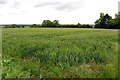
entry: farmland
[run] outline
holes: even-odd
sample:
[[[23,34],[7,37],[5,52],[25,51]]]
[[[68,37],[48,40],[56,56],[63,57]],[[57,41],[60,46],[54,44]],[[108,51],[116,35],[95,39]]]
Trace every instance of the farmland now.
[[[113,78],[118,77],[118,30],[106,29],[99,29],[69,28],[32,28],[6,28],[2,29],[2,52],[3,50],[2,59],[3,64],[2,67],[2,77],[5,78],[17,78],[15,77],[22,78],[35,78],[33,77],[42,78],[109,78],[109,77]]]

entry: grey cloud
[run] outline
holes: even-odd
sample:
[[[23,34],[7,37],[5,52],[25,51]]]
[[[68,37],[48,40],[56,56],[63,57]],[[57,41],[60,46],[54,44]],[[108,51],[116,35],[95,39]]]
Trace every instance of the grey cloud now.
[[[9,1],[7,0],[0,0],[0,5],[5,4]]]
[[[12,6],[10,7],[18,9],[20,6],[20,2],[14,2]]]
[[[58,2],[41,2],[37,3],[34,7],[42,7],[54,5],[61,4]]]
[[[50,6],[48,7],[53,8],[57,11],[72,11],[76,10],[81,7],[82,7],[83,3],[81,2],[70,2],[66,3],[54,2],[40,2],[34,6],[36,8]]]
[[[12,3],[9,4],[10,0],[0,0],[0,5],[2,7],[4,5],[12,8],[19,8],[20,6],[19,4],[20,4],[20,2],[14,1],[14,0],[12,1]],[[8,3],[8,4],[7,4]],[[8,4],[9,4],[9,5]]]
[[[79,3],[68,3],[66,4],[60,5],[55,8],[57,11],[72,11],[76,10],[81,7],[81,4]]]

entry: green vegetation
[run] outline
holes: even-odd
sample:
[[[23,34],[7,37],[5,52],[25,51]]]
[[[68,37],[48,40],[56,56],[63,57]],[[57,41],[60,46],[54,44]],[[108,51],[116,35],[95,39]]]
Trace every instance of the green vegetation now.
[[[100,13],[100,18],[95,21],[95,28],[100,28],[113,29],[120,29],[120,25],[119,27],[120,23],[120,12],[116,14],[115,13],[115,18],[113,18],[110,16],[109,15],[109,14]]]
[[[2,74],[2,29],[0,27],[0,77]]]
[[[87,24],[79,24],[81,23],[75,24],[61,24],[60,25],[59,20],[55,20],[53,21],[49,20],[45,20],[41,23],[43,24],[35,24],[26,25],[24,24],[25,25],[21,24],[17,25],[19,24],[15,24],[1,25],[5,28],[27,28],[25,27],[29,28],[27,27],[32,28],[97,28],[112,29],[120,29],[120,25],[119,27],[120,23],[120,12],[116,14],[115,13],[115,18],[111,18],[113,17],[108,14],[100,13],[100,18],[95,21],[95,25]]]
[[[23,28],[14,28],[16,29],[10,28],[3,28],[3,41],[2,39],[3,54],[2,77],[5,78],[17,78],[15,77],[22,78],[35,78],[33,77],[42,78],[71,78],[75,77],[84,78],[113,78],[118,77],[118,30],[92,29],[83,29],[73,28],[75,29],[69,28],[53,28]]]

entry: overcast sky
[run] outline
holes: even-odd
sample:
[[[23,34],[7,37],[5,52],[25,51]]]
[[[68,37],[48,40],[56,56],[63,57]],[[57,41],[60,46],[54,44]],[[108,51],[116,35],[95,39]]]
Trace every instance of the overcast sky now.
[[[101,12],[107,13],[113,17],[118,11],[118,3],[120,0],[0,0],[0,24],[41,24],[43,20],[60,20],[58,21],[62,24],[66,24],[70,23],[70,24],[74,23],[89,24],[94,24],[95,20],[99,18],[100,11]]]

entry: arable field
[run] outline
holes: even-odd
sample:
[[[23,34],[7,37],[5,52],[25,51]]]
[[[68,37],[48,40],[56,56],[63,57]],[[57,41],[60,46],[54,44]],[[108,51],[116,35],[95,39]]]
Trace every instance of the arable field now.
[[[108,30],[102,29],[90,29],[70,28],[20,28],[8,28],[4,29],[2,29],[2,52],[3,50],[2,59],[2,67],[2,77],[5,78],[17,78],[15,77],[22,78],[73,78],[113,78],[118,77],[118,30],[106,29]]]

